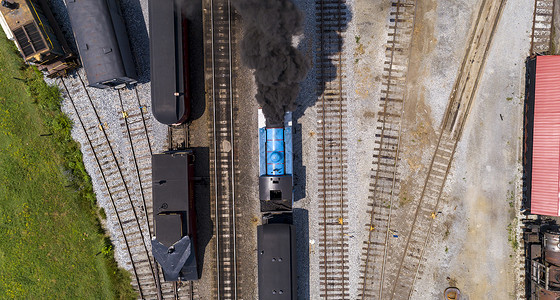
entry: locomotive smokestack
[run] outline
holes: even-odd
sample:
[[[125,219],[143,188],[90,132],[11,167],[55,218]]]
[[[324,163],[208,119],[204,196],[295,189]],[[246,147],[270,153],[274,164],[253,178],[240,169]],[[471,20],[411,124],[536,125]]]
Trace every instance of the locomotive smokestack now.
[[[268,127],[282,127],[284,115],[288,111],[293,111],[296,107],[295,100],[300,90],[299,83],[305,78],[310,66],[309,60],[301,54],[302,53],[292,46],[292,36],[301,32],[303,18],[301,13],[291,0],[236,0],[232,2],[243,18],[245,35],[241,43],[241,57],[245,65],[254,70],[255,80],[257,84],[257,93],[256,98],[266,118]]]

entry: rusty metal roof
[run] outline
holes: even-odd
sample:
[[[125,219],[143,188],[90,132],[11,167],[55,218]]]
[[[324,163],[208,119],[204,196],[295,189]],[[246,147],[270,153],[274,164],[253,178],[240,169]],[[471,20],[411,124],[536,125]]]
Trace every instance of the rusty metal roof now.
[[[560,56],[537,56],[535,79],[535,89],[533,133],[533,142],[531,194],[531,213],[536,214],[554,216],[559,216],[559,179],[560,157]]]

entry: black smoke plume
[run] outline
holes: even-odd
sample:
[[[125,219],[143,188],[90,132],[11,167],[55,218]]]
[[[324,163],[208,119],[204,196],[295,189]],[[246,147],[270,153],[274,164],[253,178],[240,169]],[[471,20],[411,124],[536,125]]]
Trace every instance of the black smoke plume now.
[[[311,63],[297,49],[292,46],[292,36],[301,33],[303,18],[301,13],[290,0],[236,0],[232,3],[243,18],[245,35],[241,43],[241,55],[243,63],[254,70],[255,80],[257,84],[257,101],[262,108],[267,121],[267,126],[282,126],[284,116],[287,111],[293,111],[296,107],[295,100],[300,90],[299,83],[305,78]]]

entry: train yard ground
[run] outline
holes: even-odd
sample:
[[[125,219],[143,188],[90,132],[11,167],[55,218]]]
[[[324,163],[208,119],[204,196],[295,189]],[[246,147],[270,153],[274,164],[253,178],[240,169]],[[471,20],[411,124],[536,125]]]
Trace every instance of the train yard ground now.
[[[427,1],[399,0],[366,1],[294,0],[305,16],[305,28],[295,41],[313,66],[303,84],[294,116],[295,222],[297,229],[298,299],[439,299],[446,286],[457,286],[468,299],[510,299],[521,298],[523,274],[517,223],[520,200],[522,118],[524,85],[524,60],[529,54],[534,1],[477,0]],[[176,285],[161,283],[161,273],[150,264],[147,245],[153,232],[150,221],[151,209],[150,154],[167,149],[167,127],[154,121],[150,111],[147,1],[123,1],[124,13],[141,78],[136,88],[118,92],[85,88],[79,75],[55,82],[61,89],[68,87],[62,109],[74,120],[73,137],[81,144],[87,171],[91,175],[98,200],[107,213],[106,225],[114,241],[117,261],[131,273],[132,283],[141,298],[187,299],[257,299],[256,228],[260,223],[257,193],[258,183],[257,107],[252,72],[242,65],[237,47],[243,33],[241,27],[243,20],[227,0],[203,0],[194,17],[195,25],[190,30],[196,46],[191,52],[193,99],[193,120],[188,127],[188,144],[196,154],[195,196],[198,213],[198,255],[202,272],[201,281]],[[127,245],[126,238],[133,239],[134,246]]]
[[[98,220],[98,211],[90,180],[85,171],[77,145],[70,137],[70,121],[61,113],[59,105],[59,94],[54,87],[49,87],[43,82],[41,74],[29,67],[25,68],[12,42],[3,37],[0,41],[0,230],[1,241],[0,246],[0,297],[4,299],[45,298],[89,298],[95,290],[98,297],[107,299],[133,297],[134,293],[130,285],[130,277],[126,271],[116,268],[111,244],[107,242]]]
[[[339,266],[324,266],[324,257],[340,250],[334,243],[323,249],[321,243],[323,226],[322,212],[318,209],[322,200],[321,182],[317,181],[316,170],[323,170],[321,160],[314,157],[323,146],[317,126],[321,116],[320,99],[317,95],[313,69],[300,97],[304,104],[300,113],[302,149],[302,167],[295,172],[307,180],[296,183],[306,188],[295,205],[309,212],[309,232],[301,232],[299,253],[309,253],[309,265],[300,270],[300,298],[317,299],[438,299],[448,286],[458,286],[469,299],[515,299],[523,296],[523,274],[517,223],[520,202],[522,105],[524,92],[524,60],[529,54],[534,3],[495,1],[349,1],[343,22],[342,79],[347,108],[344,114],[347,153],[345,171],[347,190],[343,204],[351,208],[344,220],[348,277],[338,277],[345,270]],[[304,50],[311,41],[320,39],[315,9],[309,8],[309,1],[297,1],[306,13],[307,26],[300,44]],[[337,225],[342,215],[332,214],[326,222]],[[325,286],[324,275],[330,276],[336,288]],[[448,103],[455,103],[461,98],[460,109],[447,109]],[[334,52],[330,59],[335,65],[340,58]],[[454,87],[463,93],[452,98]],[[461,75],[459,89],[454,85]]]

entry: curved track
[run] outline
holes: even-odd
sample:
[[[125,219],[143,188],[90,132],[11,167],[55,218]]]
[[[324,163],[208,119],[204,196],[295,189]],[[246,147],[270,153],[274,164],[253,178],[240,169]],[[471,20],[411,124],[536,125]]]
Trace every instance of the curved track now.
[[[426,248],[429,242],[445,182],[449,172],[456,147],[461,136],[467,118],[470,111],[497,25],[506,2],[506,0],[485,0],[481,3],[474,26],[471,30],[466,52],[457,78],[449,99],[448,105],[444,116],[435,150],[430,163],[420,197],[415,203],[415,208],[410,231],[402,236],[404,244],[397,244],[403,251],[396,250],[398,262],[393,261],[393,271],[385,277],[391,287],[388,296],[392,299],[411,299],[416,281],[423,273],[422,265]]]
[[[61,81],[87,139],[89,149],[82,149],[83,153],[94,157],[105,188],[105,192],[110,200],[120,229],[120,234],[124,245],[115,242],[117,248],[124,246],[130,260],[129,267],[133,274],[133,287],[138,291],[141,298],[157,298],[159,293],[159,279],[156,273],[151,257],[149,235],[145,236],[145,231],[149,232],[147,221],[146,207],[139,203],[133,196],[135,192],[133,188],[133,175],[123,169],[117,158],[117,154],[108,135],[105,131],[105,125],[101,119],[83,80],[78,73],[79,81],[69,87],[63,78]],[[88,101],[75,101],[75,94],[85,93]],[[138,211],[139,206],[142,211]]]
[[[317,32],[319,36],[319,52],[317,56],[317,76],[321,86],[319,88],[322,92],[317,102],[317,112],[319,117],[317,123],[318,158],[319,168],[318,176],[319,188],[318,192],[320,216],[319,225],[321,234],[319,238],[320,298],[325,299],[349,299],[348,260],[347,214],[346,185],[347,169],[346,158],[346,137],[345,133],[346,121],[346,98],[343,92],[343,68],[344,64],[342,54],[343,37],[341,35],[346,23],[346,6],[344,0],[319,0],[315,3],[317,11]]]
[[[391,221],[394,198],[399,194],[399,185],[397,167],[399,156],[401,133],[401,121],[404,108],[406,79],[416,6],[414,0],[393,0],[390,19],[391,23],[386,48],[386,55],[381,103],[381,107],[376,124],[376,130],[372,180],[369,199],[372,208],[368,211],[371,221],[367,224],[368,238],[365,242],[362,250],[359,298],[364,299],[382,298],[384,269],[388,249],[387,244],[391,234],[389,228]]]
[[[373,202],[368,227],[369,235],[364,247],[362,259],[362,278],[360,298],[365,299],[411,299],[416,281],[423,273],[422,265],[425,251],[429,241],[444,185],[448,175],[455,150],[471,107],[496,27],[506,0],[483,0],[479,9],[476,21],[472,29],[463,61],[449,101],[419,199],[413,201],[413,209],[406,218],[409,231],[399,235],[401,239],[393,239],[389,244],[389,237],[394,234],[391,230],[393,213],[393,197],[399,193],[398,173],[396,169],[398,162],[402,113],[406,80],[407,58],[410,42],[414,21],[415,2],[395,0],[393,5],[391,33],[387,48],[386,75],[382,110],[379,115],[376,154],[374,158],[374,172],[372,188]]]
[[[142,102],[136,89],[112,91],[108,90],[103,93],[116,93],[115,101],[119,106],[122,117],[120,124],[122,136],[112,137],[106,129],[114,124],[103,123],[103,118],[82,79],[78,73],[76,80],[62,79],[61,83],[74,110],[76,118],[85,135],[88,148],[82,147],[84,155],[93,157],[99,169],[94,175],[99,177],[104,186],[104,190],[110,201],[113,211],[106,211],[108,220],[114,220],[120,231],[114,244],[128,254],[129,263],[125,267],[131,271],[133,278],[132,285],[142,299],[196,299],[196,289],[192,282],[182,283],[173,283],[164,281],[162,272],[151,255],[151,247],[150,243],[153,233],[151,181],[152,127],[151,116],[146,104]],[[110,222],[107,226],[114,226]]]

